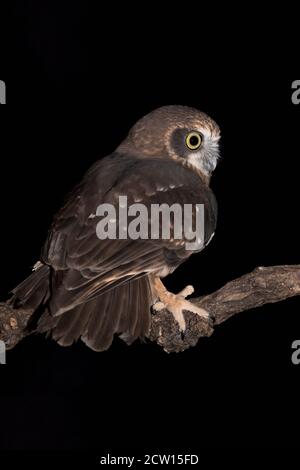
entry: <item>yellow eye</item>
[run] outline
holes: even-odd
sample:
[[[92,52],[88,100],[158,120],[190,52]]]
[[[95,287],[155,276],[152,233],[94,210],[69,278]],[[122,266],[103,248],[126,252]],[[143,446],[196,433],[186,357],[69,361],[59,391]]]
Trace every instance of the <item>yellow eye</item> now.
[[[200,133],[196,132],[191,132],[187,135],[186,139],[186,143],[187,147],[191,150],[195,150],[199,148],[201,146],[202,142],[202,137]]]

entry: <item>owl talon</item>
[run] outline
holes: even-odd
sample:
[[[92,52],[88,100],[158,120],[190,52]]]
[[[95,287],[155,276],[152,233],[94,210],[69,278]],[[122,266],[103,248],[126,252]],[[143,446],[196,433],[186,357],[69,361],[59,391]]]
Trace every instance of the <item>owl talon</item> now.
[[[194,287],[191,285],[186,286],[182,291],[181,291],[176,295],[181,296],[184,298],[188,297],[194,293]]]
[[[173,294],[167,291],[160,280],[156,282],[156,291],[159,298],[159,301],[154,304],[154,310],[159,311],[165,309],[169,311],[173,316],[175,320],[179,325],[179,329],[181,333],[185,332],[186,328],[186,322],[184,316],[183,311],[188,311],[194,313],[203,318],[208,319],[209,315],[207,311],[201,308],[186,300],[185,299],[187,296],[192,294],[194,290],[193,286],[188,286],[182,290],[179,294]]]
[[[161,311],[166,308],[163,302],[157,301],[159,302],[156,302],[153,306],[153,308],[154,310],[159,312],[160,311]]]

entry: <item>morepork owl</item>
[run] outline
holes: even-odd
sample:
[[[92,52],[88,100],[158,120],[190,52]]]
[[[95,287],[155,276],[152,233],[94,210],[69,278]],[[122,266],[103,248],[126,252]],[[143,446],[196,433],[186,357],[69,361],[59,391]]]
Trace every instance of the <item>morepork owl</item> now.
[[[99,239],[96,232],[98,219],[95,214],[100,204],[109,203],[115,204],[120,196],[127,196],[129,204],[139,203],[149,207],[155,204],[204,204],[205,226],[203,247],[209,242],[216,229],[217,209],[215,198],[209,186],[211,175],[217,164],[219,153],[218,143],[220,136],[219,126],[205,114],[195,109],[181,106],[166,106],[151,112],[136,123],[120,146],[110,155],[95,163],[72,193],[55,218],[42,251],[40,261],[35,265],[33,274],[14,289],[11,302],[15,308],[24,307],[36,309],[38,317],[37,332],[48,332],[60,345],[67,346],[80,338],[92,349],[99,351],[109,348],[116,334],[129,343],[136,339],[145,337],[149,331],[151,322],[151,306],[160,309],[164,307],[173,314],[181,330],[185,329],[183,310],[188,310],[206,318],[208,313],[184,299],[194,291],[190,285],[177,295],[169,293],[162,284],[161,279],[171,273],[194,252],[187,249],[184,241],[171,237],[167,239]]]

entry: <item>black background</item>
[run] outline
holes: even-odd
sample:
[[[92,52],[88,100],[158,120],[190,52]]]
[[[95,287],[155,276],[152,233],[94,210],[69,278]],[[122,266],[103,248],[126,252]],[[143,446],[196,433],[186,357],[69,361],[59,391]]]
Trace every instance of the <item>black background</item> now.
[[[163,39],[156,38],[157,22],[147,26],[137,21],[133,31],[119,10],[116,18],[83,2],[76,1],[71,3],[29,2],[12,3],[13,25],[7,33],[9,47],[3,57],[0,79],[6,80],[8,105],[1,108],[1,245],[1,299],[7,298],[8,292],[26,276],[37,259],[53,216],[67,194],[95,160],[112,152],[136,120],[156,107],[168,104],[191,105],[207,112],[218,122],[222,131],[222,159],[211,182],[219,203],[219,221],[216,236],[205,252],[192,258],[168,279],[167,286],[175,292],[191,282],[199,294],[208,293],[260,265],[299,264],[299,227],[298,220],[299,176],[298,172],[300,108],[291,103],[291,82],[298,77],[283,78],[268,67],[268,53],[258,59],[257,52],[227,49],[223,52],[195,28],[197,17],[192,20],[192,35],[179,34],[182,18],[167,24]],[[182,354],[167,355],[156,345],[135,343],[130,349],[117,339],[109,352],[95,353],[80,343],[65,349],[43,336],[28,337],[7,355],[7,365],[0,368],[1,426],[0,448],[8,450],[89,450],[99,457],[107,452],[125,455],[172,451],[202,454],[207,447],[288,447],[298,445],[300,367],[291,363],[291,343],[300,337],[299,299],[294,299],[241,314],[219,327],[211,338],[201,341],[197,347]],[[113,27],[105,29],[108,21],[113,21]]]

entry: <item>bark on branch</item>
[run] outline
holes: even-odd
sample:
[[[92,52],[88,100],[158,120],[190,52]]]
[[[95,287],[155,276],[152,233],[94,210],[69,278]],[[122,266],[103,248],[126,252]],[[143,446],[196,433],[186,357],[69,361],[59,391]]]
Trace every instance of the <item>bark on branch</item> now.
[[[239,312],[252,309],[266,304],[278,302],[294,296],[300,295],[300,265],[288,266],[261,267],[248,274],[228,283],[222,288],[211,294],[199,298],[191,299],[192,302],[208,311],[210,315],[210,320],[204,320],[189,311],[185,313],[187,328],[184,335],[179,332],[177,324],[170,313],[165,310],[152,315],[152,324],[149,339],[156,342],[167,352],[179,352],[196,345],[200,338],[211,336],[215,327]],[[0,339],[6,343],[7,349],[11,349],[23,338],[30,333],[26,327],[34,311],[22,309],[15,310],[6,303],[0,303]]]

